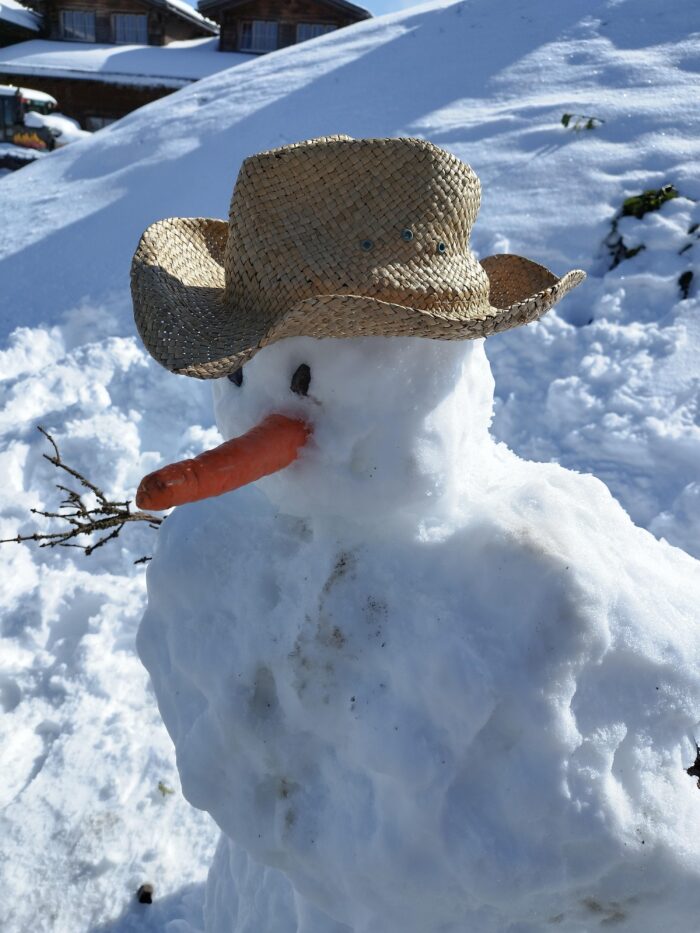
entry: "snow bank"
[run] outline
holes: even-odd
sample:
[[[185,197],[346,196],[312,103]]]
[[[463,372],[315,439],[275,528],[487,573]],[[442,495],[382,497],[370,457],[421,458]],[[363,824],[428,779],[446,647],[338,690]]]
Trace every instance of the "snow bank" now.
[[[0,161],[4,159],[12,160],[14,162],[24,162],[28,164],[35,160],[46,156],[49,152],[38,150],[34,150],[8,143],[1,142],[0,145]]]
[[[314,424],[314,442],[298,463],[244,491],[177,509],[165,524],[149,574],[149,605],[139,633],[139,651],[151,674],[163,718],[175,743],[183,790],[193,805],[209,810],[226,835],[209,878],[207,933],[399,931],[406,933],[540,933],[550,925],[568,933],[581,933],[611,925],[638,933],[657,933],[664,923],[692,927],[700,904],[700,811],[696,781],[685,772],[695,759],[694,736],[700,717],[699,563],[636,527],[600,481],[552,466],[525,462],[488,438],[493,383],[482,345],[383,339],[320,341],[294,339],[267,348],[246,365],[241,388],[221,379],[214,388],[223,436],[248,428],[271,409],[301,415]],[[312,368],[310,398],[295,401],[288,382],[301,361]]]
[[[25,113],[25,122],[26,126],[39,127],[44,126],[53,131],[56,143],[59,147],[88,137],[92,134],[87,131],[81,129],[77,121],[60,113],[42,114],[32,111]]]
[[[143,573],[132,561],[152,553],[154,532],[135,526],[131,534],[85,558],[79,551],[54,551],[22,545],[1,545],[0,686],[0,880],[8,895],[0,901],[0,929],[9,933],[77,933],[81,931],[162,931],[164,924],[177,917],[201,918],[202,885],[216,840],[211,821],[184,802],[169,740],[159,717],[145,670],[134,653],[134,640],[145,597]],[[170,443],[192,453],[208,442],[205,434],[182,427],[168,414],[178,410],[193,424],[203,420],[207,406],[195,390],[179,396],[165,373],[152,372],[134,338],[112,337],[116,322],[104,308],[83,304],[52,329],[19,328],[0,354],[0,475],[0,538],[47,528],[53,523],[31,516],[30,508],[55,510],[63,497],[53,484],[76,485],[41,458],[51,450],[33,426],[39,423],[51,431],[69,465],[97,478],[108,495],[122,499],[130,495],[141,473],[157,465],[150,437],[162,444],[162,429],[171,423]],[[146,881],[155,884],[156,898],[152,917],[135,903],[135,890]]]

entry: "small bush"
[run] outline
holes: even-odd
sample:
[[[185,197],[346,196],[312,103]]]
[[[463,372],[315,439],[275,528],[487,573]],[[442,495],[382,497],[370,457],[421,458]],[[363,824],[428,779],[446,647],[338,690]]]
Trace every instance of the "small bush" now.
[[[630,196],[624,200],[622,206],[611,222],[611,230],[605,240],[605,244],[610,254],[611,259],[610,270],[616,268],[623,260],[631,258],[646,248],[643,244],[631,248],[626,245],[618,227],[619,220],[623,217],[630,216],[640,219],[648,213],[658,210],[664,203],[675,198],[679,197],[679,193],[673,184],[667,184],[658,189],[649,189],[637,195]]]
[[[679,197],[679,193],[676,189],[673,184],[668,184],[658,189],[649,189],[640,194],[629,197],[623,203],[621,211],[621,216],[633,216],[640,219],[647,213],[658,210],[663,204],[672,199]]]

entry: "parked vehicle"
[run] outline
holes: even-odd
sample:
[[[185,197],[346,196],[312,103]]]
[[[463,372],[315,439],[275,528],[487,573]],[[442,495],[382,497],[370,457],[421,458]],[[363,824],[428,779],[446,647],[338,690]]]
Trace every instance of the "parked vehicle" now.
[[[56,111],[58,104],[56,99],[48,93],[32,89],[19,87],[26,110],[48,115]]]
[[[31,111],[49,114],[57,108],[57,101],[48,94],[10,85],[0,85],[0,140],[14,145],[37,150],[52,150],[56,144],[56,134],[46,126],[28,125],[25,120],[26,114]]]

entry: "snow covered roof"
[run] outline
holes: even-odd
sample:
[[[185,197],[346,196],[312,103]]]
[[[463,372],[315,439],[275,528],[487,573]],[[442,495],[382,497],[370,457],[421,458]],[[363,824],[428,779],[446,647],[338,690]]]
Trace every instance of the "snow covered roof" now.
[[[50,103],[56,106],[57,100],[51,95],[42,91],[11,85],[0,84],[0,96],[14,96],[19,91],[23,98],[30,98],[34,101],[44,103]]]
[[[31,31],[38,32],[41,27],[41,21],[39,16],[33,11],[14,0],[0,0],[0,20],[10,24],[24,28]]]
[[[203,15],[196,9],[184,0],[147,0],[154,6],[165,7],[174,13],[206,29],[214,35],[218,34],[218,25],[214,22]]]
[[[51,95],[39,90],[20,87],[19,90],[23,97],[32,99],[33,101],[57,105],[57,100]]]
[[[173,42],[166,46],[153,46],[71,43],[60,41],[32,40],[0,49],[0,72],[5,75],[42,76],[102,81],[106,83],[170,87],[176,88],[257,57],[246,53],[219,52],[217,37]]]

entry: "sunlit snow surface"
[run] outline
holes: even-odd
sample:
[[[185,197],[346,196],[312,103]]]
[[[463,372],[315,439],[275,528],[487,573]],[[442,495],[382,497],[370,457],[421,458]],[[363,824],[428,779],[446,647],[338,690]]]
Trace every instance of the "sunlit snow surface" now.
[[[587,282],[539,324],[490,339],[485,347],[497,380],[493,435],[527,459],[550,461],[601,477],[637,524],[698,556],[700,509],[698,398],[700,380],[697,281],[682,301],[678,275],[697,269],[698,180],[700,39],[693,6],[684,2],[558,3],[477,2],[439,5],[362,24],[232,69],[149,106],[104,131],[0,180],[0,318],[5,344],[0,351],[1,535],[36,530],[28,508],[56,508],[59,498],[36,424],[52,429],[67,459],[116,497],[132,496],[139,477],[165,460],[192,454],[217,441],[208,386],[167,374],[148,359],[134,336],[128,291],[128,261],[146,224],[170,215],[224,216],[240,160],[251,152],[320,134],[423,135],[471,163],[483,182],[484,196],[472,243],[481,256],[509,249],[546,263],[557,272],[580,266],[588,271]],[[181,798],[171,748],[133,646],[145,596],[143,568],[131,562],[154,551],[157,532],[133,527],[91,557],[3,544],[0,755],[3,803],[0,831],[1,880],[0,927],[10,933],[154,930],[180,933],[177,917],[201,924],[202,884],[214,850],[215,827]],[[625,196],[672,182],[683,196],[642,219],[622,223],[628,246],[643,242],[647,248],[612,271],[602,243]],[[574,133],[559,124],[563,112],[591,114],[607,121],[595,131]],[[134,890],[144,880],[157,886],[152,908],[134,905]],[[592,910],[590,925],[617,922],[613,914]],[[249,497],[248,493],[229,497],[234,514]],[[677,740],[669,735],[658,744],[662,758]],[[689,736],[679,768],[692,764]],[[679,594],[687,585],[685,573],[675,581]],[[589,765],[603,774],[605,756]],[[615,562],[632,546],[616,547]],[[610,909],[614,896],[594,903]],[[159,781],[177,793],[159,793]],[[235,856],[219,851],[218,864]]]

